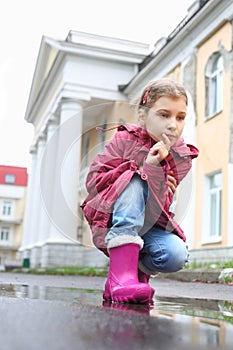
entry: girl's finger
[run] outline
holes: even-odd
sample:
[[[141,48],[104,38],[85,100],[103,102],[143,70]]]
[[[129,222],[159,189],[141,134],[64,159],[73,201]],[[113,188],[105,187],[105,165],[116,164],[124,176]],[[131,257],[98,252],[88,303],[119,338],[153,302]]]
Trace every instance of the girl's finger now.
[[[165,145],[167,148],[168,149],[170,149],[171,145],[171,143],[169,139],[165,133],[163,133],[162,136],[162,140]]]

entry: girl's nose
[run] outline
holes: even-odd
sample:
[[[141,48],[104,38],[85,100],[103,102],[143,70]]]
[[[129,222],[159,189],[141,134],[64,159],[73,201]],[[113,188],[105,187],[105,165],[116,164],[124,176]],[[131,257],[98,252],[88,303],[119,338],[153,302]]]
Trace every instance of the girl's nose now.
[[[168,125],[168,129],[173,130],[174,128],[175,130],[177,126],[176,119],[175,118],[171,118],[169,121]]]

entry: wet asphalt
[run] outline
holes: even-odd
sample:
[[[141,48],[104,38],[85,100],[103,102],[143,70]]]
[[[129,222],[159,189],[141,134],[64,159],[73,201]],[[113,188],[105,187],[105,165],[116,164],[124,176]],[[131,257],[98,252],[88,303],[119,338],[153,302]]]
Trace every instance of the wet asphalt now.
[[[102,294],[105,278],[100,277],[39,275],[7,273],[3,272],[0,277],[0,350],[35,350],[39,349],[64,350],[75,349],[79,350],[106,349],[118,350],[133,349],[147,350],[154,349],[167,350],[198,349],[233,349],[233,286],[214,283],[184,282],[161,278],[151,278],[151,284],[156,290],[153,305],[111,304],[102,301]]]

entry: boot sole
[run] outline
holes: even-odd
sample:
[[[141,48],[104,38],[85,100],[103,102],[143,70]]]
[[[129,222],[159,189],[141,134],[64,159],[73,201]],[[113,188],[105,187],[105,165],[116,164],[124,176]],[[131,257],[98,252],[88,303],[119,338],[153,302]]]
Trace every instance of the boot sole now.
[[[128,303],[143,304],[147,304],[152,302],[152,300],[154,292],[153,293],[151,289],[148,285],[148,288],[136,288],[132,286],[126,286],[128,287],[123,287],[112,289],[112,293],[108,292],[110,291],[105,291],[103,295],[104,300],[109,300],[113,302],[120,303]]]

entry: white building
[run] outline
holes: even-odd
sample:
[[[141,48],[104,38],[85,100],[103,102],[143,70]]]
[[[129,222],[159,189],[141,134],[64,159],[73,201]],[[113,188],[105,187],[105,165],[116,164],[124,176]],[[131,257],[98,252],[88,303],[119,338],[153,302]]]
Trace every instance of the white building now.
[[[116,39],[71,31],[65,41],[57,41],[46,37],[42,39],[25,117],[28,122],[33,123],[35,130],[34,142],[31,147],[32,161],[32,167],[29,179],[29,189],[25,220],[25,229],[23,243],[20,249],[21,259],[30,259],[30,266],[75,265],[97,265],[102,264],[106,261],[104,255],[92,247],[91,243],[80,245],[77,239],[80,229],[78,188],[80,174],[82,136],[89,127],[95,123],[95,119],[112,101],[126,101],[128,97],[119,90],[119,84],[128,84],[138,71],[138,66],[149,53],[148,45],[136,42]],[[91,253],[91,259],[88,258]]]

